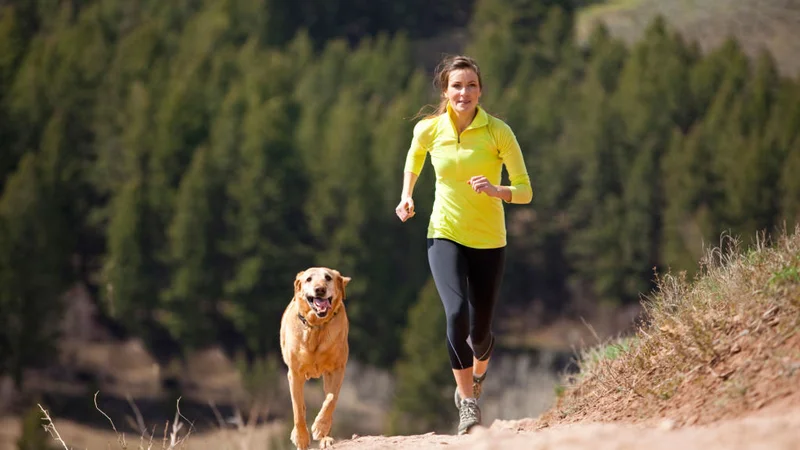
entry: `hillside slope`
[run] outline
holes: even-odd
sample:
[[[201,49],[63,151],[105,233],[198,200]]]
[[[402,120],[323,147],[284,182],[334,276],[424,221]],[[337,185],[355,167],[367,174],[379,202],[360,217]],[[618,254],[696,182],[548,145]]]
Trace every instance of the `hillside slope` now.
[[[576,20],[577,36],[580,41],[585,40],[595,23],[602,22],[608,27],[611,34],[628,42],[636,40],[656,15],[663,15],[669,24],[690,40],[696,41],[704,51],[715,48],[730,36],[737,37],[747,55],[754,56],[762,49],[768,49],[775,59],[784,75],[795,76],[800,72],[800,2],[793,0],[612,0],[588,7],[581,11]]]
[[[585,350],[579,359],[580,373],[565,377],[566,389],[551,409],[536,419],[503,422],[499,421],[469,437],[438,436],[384,437],[356,438],[338,447],[344,450],[386,449],[425,449],[448,443],[454,449],[580,448],[752,448],[797,449],[796,430],[800,428],[800,232],[800,226],[791,234],[779,235],[773,244],[762,238],[752,249],[741,250],[735,239],[724,239],[724,247],[711,249],[700,263],[701,271],[695,280],[686,280],[682,274],[666,274],[659,279],[658,289],[643,302],[648,315],[636,334]]]

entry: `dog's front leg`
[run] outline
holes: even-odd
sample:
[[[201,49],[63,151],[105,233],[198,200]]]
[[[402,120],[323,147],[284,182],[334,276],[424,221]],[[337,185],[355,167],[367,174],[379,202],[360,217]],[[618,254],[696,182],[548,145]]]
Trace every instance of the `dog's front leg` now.
[[[294,428],[291,433],[291,440],[298,450],[307,450],[310,440],[309,434],[306,421],[306,406],[304,400],[304,389],[305,378],[298,373],[293,372],[290,370],[287,375],[289,384],[293,411]]]
[[[327,448],[333,444],[333,438],[329,436],[332,424],[333,415],[343,381],[345,370],[344,366],[342,368],[323,374],[323,386],[326,396],[321,408],[312,426],[313,438],[320,441],[320,448]]]

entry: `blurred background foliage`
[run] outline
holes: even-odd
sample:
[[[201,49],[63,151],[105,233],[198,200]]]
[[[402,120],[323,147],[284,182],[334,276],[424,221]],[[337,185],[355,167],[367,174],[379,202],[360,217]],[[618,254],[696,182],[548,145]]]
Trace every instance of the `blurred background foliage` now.
[[[0,0],[0,372],[21,381],[23,370],[51,362],[64,305],[61,295],[76,283],[88,287],[101,314],[123,336],[139,336],[152,352],[163,357],[216,344],[254,359],[277,353],[280,315],[292,295],[292,278],[310,264],[332,266],[354,279],[348,288],[351,356],[364,363],[405,373],[441,369],[446,348],[430,327],[437,327],[435,292],[431,292],[424,239],[433,193],[433,171],[427,164],[416,191],[417,219],[402,225],[394,215],[415,113],[435,101],[429,64],[443,55],[432,40],[451,37],[453,46],[479,60],[485,80],[483,105],[510,124],[521,143],[535,192],[531,205],[508,205],[509,260],[501,308],[537,308],[532,327],[557,317],[588,315],[593,305],[630,306],[652,287],[653,270],[693,270],[704,248],[726,232],[749,239],[800,220],[800,83],[766,51],[746,53],[734,36],[706,52],[674,31],[663,17],[652,18],[638,40],[628,45],[599,24],[579,42],[574,34],[576,13],[590,2],[561,0],[379,1],[177,0]],[[404,389],[419,393],[450,380],[435,373],[406,378]],[[420,407],[409,401],[400,411],[417,415]]]

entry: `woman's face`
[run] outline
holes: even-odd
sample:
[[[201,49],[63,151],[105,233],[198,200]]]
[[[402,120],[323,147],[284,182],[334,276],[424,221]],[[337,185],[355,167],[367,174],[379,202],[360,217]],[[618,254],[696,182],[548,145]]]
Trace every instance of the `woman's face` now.
[[[480,84],[477,74],[471,69],[457,69],[449,72],[448,84],[445,95],[454,111],[458,113],[468,113],[474,111],[478,103],[481,92]]]

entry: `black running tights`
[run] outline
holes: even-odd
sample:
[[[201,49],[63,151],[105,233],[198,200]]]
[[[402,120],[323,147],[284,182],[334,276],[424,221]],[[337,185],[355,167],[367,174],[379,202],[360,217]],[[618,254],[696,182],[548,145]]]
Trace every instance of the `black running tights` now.
[[[428,260],[434,281],[445,310],[447,326],[447,345],[452,368],[458,370],[473,367],[473,355],[482,362],[490,357],[494,346],[494,337],[491,331],[492,317],[499,294],[505,260],[505,247],[489,249],[477,249],[464,246],[450,240],[436,238],[427,240]]]

